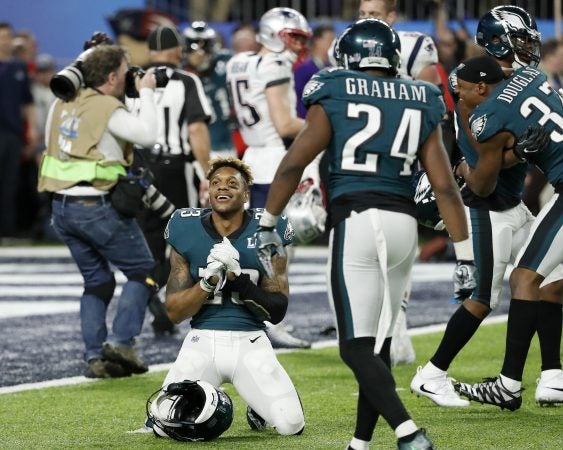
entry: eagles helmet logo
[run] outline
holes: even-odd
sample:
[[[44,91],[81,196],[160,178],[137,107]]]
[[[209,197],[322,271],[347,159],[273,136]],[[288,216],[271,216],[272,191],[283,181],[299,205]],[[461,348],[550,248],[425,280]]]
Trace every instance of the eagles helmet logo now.
[[[292,241],[295,233],[293,227],[289,221],[288,220],[284,233],[284,239],[288,241]]]
[[[487,115],[483,115],[472,121],[471,122],[471,130],[472,134],[475,139],[480,135],[485,128],[487,120]]]
[[[302,96],[306,97],[313,94],[315,92],[319,90],[324,84],[323,82],[320,82],[316,80],[310,80],[305,86]]]

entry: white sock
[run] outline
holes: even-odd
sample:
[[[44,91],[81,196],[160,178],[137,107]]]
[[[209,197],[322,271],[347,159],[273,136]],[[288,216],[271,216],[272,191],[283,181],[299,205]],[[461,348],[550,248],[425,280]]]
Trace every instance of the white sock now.
[[[353,437],[349,445],[352,449],[357,450],[369,450],[369,443],[371,442],[362,440]]]
[[[416,425],[413,420],[408,420],[399,425],[394,431],[398,439],[409,435],[414,433],[419,429]]]
[[[505,376],[501,374],[500,375],[500,379],[504,387],[513,393],[519,391],[521,388],[521,381],[514,380]]]
[[[542,370],[540,377],[543,379],[550,379],[558,375],[561,371],[561,369],[551,369],[543,371]]]
[[[447,372],[436,367],[432,362],[428,362],[423,368],[422,371],[424,376],[430,378],[438,377],[443,376],[447,374]]]

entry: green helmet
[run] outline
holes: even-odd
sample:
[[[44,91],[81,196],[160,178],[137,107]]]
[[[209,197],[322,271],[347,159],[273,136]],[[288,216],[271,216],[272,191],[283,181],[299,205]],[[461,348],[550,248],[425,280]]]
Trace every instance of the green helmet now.
[[[397,73],[400,62],[400,55],[401,45],[397,33],[384,22],[380,20],[371,18],[360,20],[346,29],[340,36],[337,41],[335,48],[335,52],[337,59],[339,65],[347,69],[356,70],[368,68],[380,68],[388,70],[393,74]]]
[[[541,35],[538,31],[534,18],[525,10],[517,6],[507,5],[495,7],[483,16],[479,21],[475,38],[476,43],[487,51],[491,55],[497,58],[502,59],[513,53],[516,67],[527,65],[537,67],[540,61]]]

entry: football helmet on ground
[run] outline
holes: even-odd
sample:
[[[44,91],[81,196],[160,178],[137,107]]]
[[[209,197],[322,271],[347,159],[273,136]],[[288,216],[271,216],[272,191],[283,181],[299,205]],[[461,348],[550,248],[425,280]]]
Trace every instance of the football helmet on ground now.
[[[526,11],[518,6],[508,5],[502,5],[494,8],[484,15],[479,21],[475,38],[476,43],[487,51],[492,56],[502,59],[513,53],[515,61],[512,65],[516,68],[527,65],[537,67],[540,61],[541,35],[538,31],[535,19]]]
[[[185,380],[180,382],[168,384],[151,395],[146,404],[146,414],[155,434],[162,437],[169,437],[179,441],[207,441],[217,438],[230,427],[233,419],[233,403],[227,394],[209,383],[201,380],[195,381]]]
[[[296,10],[285,7],[276,7],[266,12],[261,18],[259,25],[259,32],[257,38],[258,42],[271,51],[277,53],[283,52],[290,44],[291,39],[294,35],[301,36],[308,38],[312,35],[310,26],[304,16]]]
[[[300,183],[296,191],[292,196],[285,209],[285,213],[294,231],[294,235],[293,242],[297,245],[305,245],[324,233],[327,214],[323,204],[323,196],[319,186],[311,179],[307,179]]]
[[[363,19],[358,21],[343,32],[337,40],[335,48],[335,52],[338,65],[347,69],[356,70],[367,68],[381,68],[387,70],[396,75],[400,64],[400,55],[401,45],[397,33],[384,22],[377,19]]]

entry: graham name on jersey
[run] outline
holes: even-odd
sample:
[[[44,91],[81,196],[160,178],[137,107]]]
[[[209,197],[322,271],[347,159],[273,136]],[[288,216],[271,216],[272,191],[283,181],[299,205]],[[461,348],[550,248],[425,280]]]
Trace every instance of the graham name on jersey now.
[[[526,67],[520,71],[515,75],[511,77],[509,82],[499,95],[497,97],[498,100],[501,100],[509,104],[513,101],[515,97],[527,87],[536,77],[542,73],[542,72],[530,67]]]
[[[393,99],[409,100],[426,102],[427,95],[425,86],[421,84],[409,84],[392,81],[369,80],[370,82],[364,78],[345,78],[346,93],[350,95],[361,95]]]

